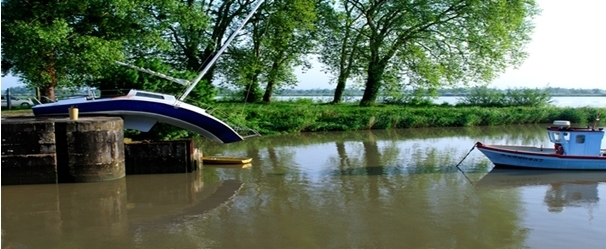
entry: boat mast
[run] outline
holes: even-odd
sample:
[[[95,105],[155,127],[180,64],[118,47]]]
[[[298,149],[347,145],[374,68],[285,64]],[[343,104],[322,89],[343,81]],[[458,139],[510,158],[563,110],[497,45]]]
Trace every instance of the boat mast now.
[[[189,86],[179,99],[181,101],[183,101],[207,72],[210,68],[224,51],[237,34],[244,26],[260,6],[264,0],[259,0],[257,4],[253,8],[252,10],[244,20],[240,26],[236,29],[224,44],[217,53],[206,66],[197,77],[193,80]]]

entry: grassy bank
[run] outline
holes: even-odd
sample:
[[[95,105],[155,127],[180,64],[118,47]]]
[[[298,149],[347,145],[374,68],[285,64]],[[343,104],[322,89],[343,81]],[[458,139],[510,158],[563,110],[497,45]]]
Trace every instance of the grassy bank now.
[[[208,112],[229,123],[238,126],[245,126],[256,130],[262,134],[277,134],[322,131],[344,131],[374,129],[389,129],[431,127],[458,127],[489,126],[513,124],[525,124],[550,123],[554,120],[568,120],[576,124],[587,124],[593,122],[598,112],[606,114],[606,108],[583,107],[579,108],[545,107],[538,108],[530,107],[466,107],[444,106],[418,107],[407,107],[399,105],[381,105],[373,107],[361,107],[351,104],[332,105],[324,104],[293,102],[277,102],[270,104],[216,103]],[[151,130],[156,135],[144,136],[153,139],[173,139],[190,135],[186,132],[167,125],[157,125]],[[31,110],[2,110],[2,116],[26,115],[31,114]]]
[[[567,120],[579,124],[592,123],[598,112],[606,113],[606,108],[594,108],[590,107],[572,108],[548,107],[537,108],[529,107],[463,107],[443,106],[421,107],[408,107],[389,105],[362,108],[355,105],[332,105],[289,103],[274,103],[270,105],[258,104],[238,104],[218,103],[212,113],[237,125],[243,124],[264,134],[289,133],[317,131],[342,131],[372,129],[385,129],[427,127],[461,127],[518,124],[550,123],[556,119]]]

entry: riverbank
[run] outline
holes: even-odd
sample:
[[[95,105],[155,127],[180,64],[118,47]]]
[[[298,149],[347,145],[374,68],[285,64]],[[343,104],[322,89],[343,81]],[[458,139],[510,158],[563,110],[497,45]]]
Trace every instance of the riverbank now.
[[[321,131],[344,131],[374,129],[389,129],[435,127],[460,127],[523,124],[549,123],[558,119],[568,120],[576,124],[586,124],[592,122],[598,113],[606,113],[606,108],[584,107],[577,108],[565,107],[544,107],[540,108],[528,107],[505,107],[501,108],[475,107],[436,106],[428,107],[407,107],[395,105],[380,105],[372,107],[360,107],[356,105],[337,105],[294,103],[281,102],[269,104],[241,104],[217,103],[213,109],[212,114],[218,117],[236,124],[242,124],[258,131],[262,134],[272,134]]]
[[[528,107],[460,107],[450,106],[408,107],[396,105],[379,105],[371,107],[362,107],[352,104],[329,105],[301,101],[297,102],[276,102],[268,104],[216,103],[207,112],[235,126],[246,127],[256,130],[262,135],[321,131],[345,131],[375,129],[391,129],[433,127],[458,127],[489,126],[515,124],[525,124],[550,123],[554,120],[568,120],[576,124],[585,124],[592,123],[598,113],[606,113],[606,107],[601,108],[593,107],[544,107],[540,108]],[[1,116],[31,115],[31,110],[3,111]],[[162,129],[162,133],[166,134],[167,126],[156,125],[152,130]],[[181,136],[185,136],[185,132],[180,132]]]

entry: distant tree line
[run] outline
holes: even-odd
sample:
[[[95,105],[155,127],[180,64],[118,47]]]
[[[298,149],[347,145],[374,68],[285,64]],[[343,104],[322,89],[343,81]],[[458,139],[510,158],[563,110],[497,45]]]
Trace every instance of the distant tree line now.
[[[546,87],[548,88],[536,89],[533,90],[539,90],[547,93],[552,96],[606,96],[606,89],[586,89],[564,88],[559,88]],[[326,89],[283,89],[276,92],[276,95],[285,96],[333,96],[335,91],[334,89],[324,88]],[[467,96],[478,89],[482,88],[484,87],[472,87],[470,88],[445,88],[436,90],[435,95],[427,95],[428,97],[439,96]],[[343,95],[346,96],[363,96],[364,91],[360,89],[345,89]],[[237,91],[224,88],[219,88],[218,94],[223,95],[229,95],[236,94]],[[512,90],[517,90],[515,89],[505,89],[489,88],[490,92],[502,93],[506,93]],[[527,88],[519,88],[523,90]]]
[[[309,68],[313,57],[318,58],[324,71],[332,75],[336,86],[332,89],[333,103],[339,103],[344,95],[350,94],[350,88],[360,89],[362,107],[373,105],[379,95],[406,96],[438,95],[444,89],[487,84],[510,66],[519,66],[527,54],[523,49],[530,40],[533,19],[540,11],[534,0],[517,1],[503,0],[484,1],[480,0],[384,1],[349,0],[266,0],[229,47],[218,63],[210,69],[188,99],[192,104],[213,101],[219,85],[237,89],[241,99],[250,102],[269,102],[277,91],[296,86],[295,68]],[[190,0],[145,0],[137,1],[115,0],[2,0],[2,73],[17,76],[29,87],[38,89],[43,101],[55,101],[58,89],[93,87],[103,92],[124,93],[124,89],[134,88],[176,94],[183,90],[181,86],[135,70],[117,65],[116,60],[179,78],[191,79],[209,62],[258,0]]]
[[[606,96],[606,89],[599,89],[557,88],[550,87],[539,89],[520,88],[510,89],[502,89],[482,87],[473,87],[471,88],[452,88],[440,89],[436,91],[436,95],[420,96],[427,98],[442,96],[471,96],[486,95],[486,93],[507,95],[509,93],[530,90],[534,93],[540,93],[546,96]],[[109,95],[95,88],[58,88],[55,90],[57,99],[63,99],[78,96],[85,96],[92,94],[98,97],[103,97]],[[275,96],[333,96],[336,90],[327,88],[325,89],[281,89],[276,91]],[[21,86],[11,88],[11,94],[15,96],[31,98],[36,96],[36,90]],[[239,96],[239,90],[222,87],[217,87],[217,95],[222,96],[229,96],[231,100],[235,96]],[[364,91],[359,89],[345,89],[342,96],[363,96]],[[7,94],[5,89],[2,94]]]

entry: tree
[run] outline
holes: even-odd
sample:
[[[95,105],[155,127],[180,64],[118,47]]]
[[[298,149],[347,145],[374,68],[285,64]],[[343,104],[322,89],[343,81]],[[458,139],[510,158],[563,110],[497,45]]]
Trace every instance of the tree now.
[[[122,46],[125,39],[133,35],[138,28],[133,21],[138,19],[136,9],[132,1],[122,0],[47,1],[29,1],[7,0],[2,2],[2,71],[4,75],[10,73],[19,77],[30,87],[41,87],[42,102],[53,101],[55,98],[54,91],[55,87],[71,87],[83,86],[89,81],[99,76],[106,68],[114,65],[114,61],[122,58]]]
[[[270,102],[272,94],[276,87],[281,83],[287,83],[296,84],[296,78],[292,72],[294,67],[301,65],[308,66],[301,57],[309,53],[314,46],[312,36],[312,31],[315,20],[315,2],[306,0],[274,0],[272,7],[273,13],[270,14],[267,21],[269,38],[266,42],[266,49],[267,56],[266,73],[267,83],[263,99],[264,102]]]
[[[163,30],[163,38],[170,43],[171,49],[164,54],[166,61],[179,70],[200,71],[205,66],[221,47],[228,36],[235,27],[251,10],[254,0],[237,1],[233,0],[217,1],[186,1],[164,0],[155,0],[154,4],[148,8],[150,13],[160,25]],[[203,78],[201,83],[206,85],[206,88],[212,88],[212,82],[215,72],[216,65],[213,65]]]
[[[222,76],[225,80],[225,83],[229,82],[229,84],[241,89],[242,96],[245,102],[251,103],[260,101],[262,97],[260,85],[260,77],[263,71],[263,66],[261,48],[261,43],[267,31],[264,21],[266,14],[263,14],[265,8],[262,6],[253,17],[250,21],[250,25],[244,29],[248,34],[242,36],[247,38],[241,40],[239,46],[235,45],[229,48],[228,52],[219,64]]]
[[[266,84],[262,100],[269,103],[275,89],[283,86],[296,84],[296,78],[293,72],[293,68],[300,65],[307,66],[304,56],[315,46],[313,29],[316,16],[315,11],[315,2],[304,0],[273,0],[266,1],[251,21],[251,25],[246,29],[249,34],[246,39],[241,39],[237,46],[231,49],[228,55],[227,64],[222,64],[222,72],[225,79],[244,89],[244,95],[247,101],[254,101],[258,98],[257,93],[260,89],[260,82],[264,80]]]
[[[519,65],[526,55],[522,48],[530,39],[529,35],[533,28],[530,20],[539,13],[534,0],[497,0],[493,1],[473,0],[437,0],[409,1],[387,0],[343,0],[353,6],[353,16],[362,15],[365,21],[351,28],[360,29],[364,25],[368,27],[363,42],[368,48],[360,52],[367,64],[366,69],[365,91],[360,106],[368,106],[374,104],[386,77],[404,86],[437,86],[449,84],[490,81],[510,65]]]
[[[352,4],[347,1],[339,1],[335,9],[330,4],[324,4],[320,5],[319,12],[321,16],[320,29],[323,31],[321,37],[322,41],[321,52],[319,59],[327,68],[329,72],[333,72],[336,76],[337,85],[334,94],[332,103],[340,103],[346,86],[347,80],[351,78],[352,74],[359,74],[363,63],[359,56],[361,50],[365,49],[361,42],[365,34],[364,28],[367,26],[362,19],[362,14],[354,11]]]

